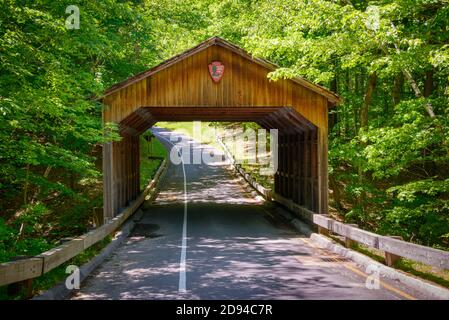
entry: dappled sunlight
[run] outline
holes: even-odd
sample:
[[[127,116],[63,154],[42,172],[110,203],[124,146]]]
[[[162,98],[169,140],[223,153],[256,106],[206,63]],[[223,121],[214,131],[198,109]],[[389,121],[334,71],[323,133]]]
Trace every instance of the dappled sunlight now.
[[[85,289],[73,299],[95,299],[100,296],[106,299],[299,299],[318,299],[331,296],[343,299],[354,294],[353,289],[362,287],[358,279],[344,278],[336,268],[337,263],[326,262],[317,251],[305,245],[298,233],[291,225],[277,221],[272,216],[266,203],[247,190],[240,180],[228,170],[229,164],[220,159],[212,164],[170,164],[156,199],[144,203],[142,217],[124,245],[88,279]],[[187,219],[185,272],[187,292],[181,294],[178,287],[180,276],[180,257],[182,246],[182,226],[184,215]],[[193,162],[193,152],[206,148],[190,139],[182,141],[189,146],[189,161]],[[173,146],[167,141],[170,133],[158,128],[156,136],[165,136],[161,140],[169,150]],[[220,153],[207,146],[207,152]]]
[[[189,262],[196,267],[195,274],[199,276],[191,281],[201,282],[201,286],[211,297],[220,298],[222,290],[230,290],[236,298],[248,296],[259,299],[297,299],[302,297],[301,290],[317,290],[316,298],[320,298],[319,291],[323,289],[327,290],[348,289],[352,287],[353,283],[339,283],[332,279],[333,270],[320,266],[304,266],[298,263],[294,256],[307,256],[311,255],[293,238],[249,237],[234,237],[216,240],[218,239],[201,238],[196,241],[192,239],[189,249],[194,257],[206,257],[211,256],[213,252],[219,251],[221,253],[213,259],[193,258]],[[201,254],[195,250],[196,248],[200,248]],[[206,270],[213,270],[211,273]]]
[[[143,277],[154,275],[162,275],[177,272],[179,271],[179,265],[177,264],[170,264],[172,265],[165,266],[162,268],[139,268],[129,269],[123,272],[124,274],[128,276],[128,279],[134,279],[134,281],[139,281]]]
[[[195,266],[190,277],[192,282],[196,281],[201,284],[201,288],[212,298],[219,298],[222,291],[230,290],[235,298],[248,296],[259,299],[297,299],[302,297],[301,290],[307,289],[320,290],[348,289],[352,287],[352,283],[336,283],[332,278],[333,271],[322,266],[304,266],[298,263],[295,256],[308,256],[312,254],[303,248],[295,237],[238,237],[190,239],[189,251],[194,258],[190,258],[189,264]],[[212,259],[204,258],[214,256],[213,252],[220,253]],[[320,298],[318,292],[316,298]]]
[[[153,228],[161,236],[156,238],[130,236],[127,242],[87,281],[86,286],[74,299],[94,299],[101,294],[107,299],[244,299],[249,297],[253,299],[319,299],[332,296],[343,299],[354,295],[354,289],[363,290],[362,282],[356,278],[343,278],[336,263],[321,261],[321,254],[309,246],[305,246],[301,236],[291,226],[273,224],[267,216],[264,207],[248,204],[192,203],[189,208],[188,219],[186,272],[188,293],[178,294],[179,268],[179,260],[181,248],[180,225],[184,205],[180,203],[162,204],[155,202],[146,205],[140,225],[158,226]]]
[[[223,298],[223,292],[231,293],[233,298],[242,298],[248,296],[258,299],[297,299],[303,297],[300,291],[309,288],[317,291],[316,299],[319,291],[324,290],[348,289],[358,284],[346,283],[336,283],[332,278],[333,271],[322,266],[302,265],[297,261],[296,256],[309,256],[311,253],[299,243],[295,234],[288,236],[246,236],[198,237],[192,236],[188,238],[188,250],[187,267],[188,287],[196,287],[195,291],[179,296],[176,286],[179,272],[178,251],[180,243],[176,238],[144,240],[138,243],[128,242],[127,246],[121,249],[102,269],[114,269],[110,271],[99,270],[95,276],[95,283],[87,282],[90,292],[77,294],[73,299],[94,299],[98,298],[129,299],[181,299],[179,298],[201,299],[207,291],[207,297],[213,299]],[[154,249],[172,251],[167,260],[161,259],[154,261],[155,253]],[[173,282],[172,287],[160,287],[157,283]],[[107,290],[110,294],[100,294],[101,290]],[[111,294],[116,291],[117,295]]]

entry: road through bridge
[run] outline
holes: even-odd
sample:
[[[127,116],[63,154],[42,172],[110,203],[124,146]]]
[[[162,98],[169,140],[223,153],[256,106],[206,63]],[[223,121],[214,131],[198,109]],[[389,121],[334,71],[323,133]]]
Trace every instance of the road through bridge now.
[[[367,273],[352,262],[318,247],[307,237],[298,233],[293,227],[279,218],[280,207],[256,197],[232,174],[226,161],[218,160],[211,164],[169,164],[167,173],[162,181],[158,196],[153,202],[144,204],[144,214],[124,244],[84,282],[80,291],[71,299],[410,299],[426,297],[410,288],[382,279],[378,289],[367,287]],[[178,147],[197,148],[209,152],[211,147],[199,144],[186,138],[177,143]],[[167,130],[153,129],[154,133],[168,149],[173,148]]]

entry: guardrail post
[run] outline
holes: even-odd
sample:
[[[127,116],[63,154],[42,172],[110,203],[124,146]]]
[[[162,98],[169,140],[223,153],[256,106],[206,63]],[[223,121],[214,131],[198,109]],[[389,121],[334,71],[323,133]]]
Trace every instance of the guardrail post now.
[[[29,278],[31,279],[26,279],[18,282],[12,283],[7,286],[7,294],[10,296],[15,296],[21,293],[21,291],[24,295],[24,299],[28,299],[32,297],[33,282],[33,278]],[[11,261],[16,261],[31,258],[31,256],[16,256],[11,259]]]
[[[323,227],[319,226],[318,227],[318,233],[325,236],[329,236],[329,230]]]
[[[385,251],[385,261],[387,266],[392,267],[396,264],[395,263],[401,259],[401,256],[388,252]],[[404,239],[400,236],[387,236],[394,239],[402,240]]]
[[[104,212],[103,207],[97,208],[99,207],[94,207],[93,210],[93,214],[92,218],[93,222],[93,225],[97,228],[104,224],[105,220],[104,216]]]
[[[344,239],[345,243],[345,247],[348,248],[352,248],[356,242],[349,238],[350,237],[345,236]],[[358,225],[356,224],[348,224],[348,225],[353,227],[358,228]]]
[[[318,233],[325,236],[329,236],[332,229],[331,223],[329,219],[329,215],[325,214],[316,214],[312,216],[312,221],[317,225],[318,229]],[[319,220],[323,220],[324,217],[324,221],[315,222],[315,219],[318,219],[319,217]]]
[[[28,299],[32,297],[33,279],[27,279],[22,281],[10,284],[7,287],[7,294],[10,296],[16,296],[22,292],[23,292],[25,300],[26,299]]]
[[[325,236],[329,236],[329,230],[327,228],[320,226],[318,226],[318,233]]]

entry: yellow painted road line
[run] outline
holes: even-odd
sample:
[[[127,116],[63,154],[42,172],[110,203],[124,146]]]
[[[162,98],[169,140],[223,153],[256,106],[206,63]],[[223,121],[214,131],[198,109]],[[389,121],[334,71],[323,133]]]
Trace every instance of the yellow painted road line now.
[[[349,270],[365,278],[365,279],[369,277],[370,276],[357,268],[352,266],[347,263],[339,261],[327,252],[321,248],[312,243],[308,240],[303,238],[300,238],[303,242],[312,247],[319,250],[320,252],[329,257],[334,261],[339,264],[343,266]],[[407,293],[388,284],[379,279],[379,284],[384,287],[384,288],[401,296],[407,299],[412,300],[417,300],[417,298]]]
[[[390,285],[386,283],[379,279],[379,281],[380,285],[384,287],[384,288],[401,296],[407,299],[412,300],[416,300],[418,299],[414,297],[409,294],[405,293],[405,292]],[[355,273],[360,275],[366,278],[369,276],[362,271],[346,263],[341,264],[346,268],[354,272]]]

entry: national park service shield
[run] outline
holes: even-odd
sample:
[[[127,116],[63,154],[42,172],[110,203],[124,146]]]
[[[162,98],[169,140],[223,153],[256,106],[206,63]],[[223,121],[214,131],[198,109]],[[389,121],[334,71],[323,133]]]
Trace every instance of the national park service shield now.
[[[220,63],[222,62],[216,61],[215,61],[209,64],[209,72],[214,82],[219,82],[223,76],[225,66]]]

